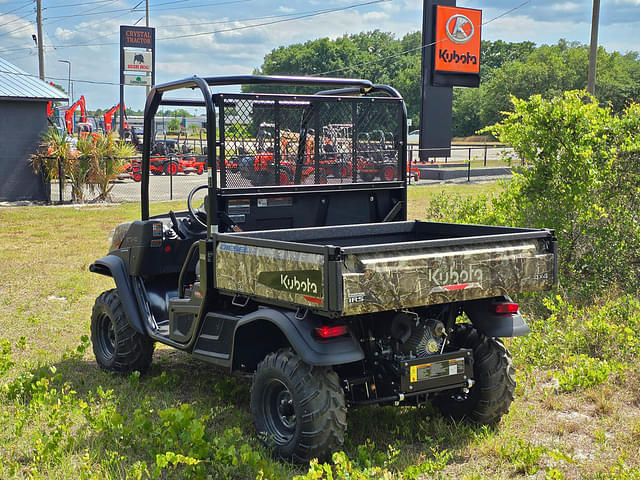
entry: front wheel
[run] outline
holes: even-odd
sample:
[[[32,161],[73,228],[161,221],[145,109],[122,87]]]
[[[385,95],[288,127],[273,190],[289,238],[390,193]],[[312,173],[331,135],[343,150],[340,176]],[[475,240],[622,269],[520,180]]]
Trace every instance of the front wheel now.
[[[151,364],[154,347],[154,342],[147,336],[139,333],[129,324],[117,291],[113,289],[102,293],[96,300],[93,308],[91,320],[91,337],[93,348],[97,363],[103,370],[126,374],[134,371],[145,372]]]
[[[292,460],[297,463],[305,463],[314,458],[324,459],[343,446],[346,427],[346,410],[344,396],[337,374],[329,367],[314,367],[307,364],[288,348],[267,355],[258,366],[254,375],[251,393],[251,408],[256,430],[265,443],[273,447],[276,455]]]
[[[478,424],[492,425],[498,423],[503,415],[508,413],[511,404],[514,399],[515,383],[515,371],[510,354],[500,339],[485,336],[469,324],[456,324],[452,338],[452,343],[455,348],[469,348],[473,350],[474,362],[474,376],[475,384],[466,395],[458,391],[454,392],[443,392],[436,397],[433,402],[443,415],[451,417],[457,420],[466,419]]]

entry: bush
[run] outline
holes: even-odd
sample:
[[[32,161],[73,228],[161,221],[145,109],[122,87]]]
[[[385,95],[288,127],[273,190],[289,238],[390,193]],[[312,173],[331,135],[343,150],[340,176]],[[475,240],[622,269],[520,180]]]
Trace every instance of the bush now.
[[[99,195],[93,200],[107,200],[110,192],[113,187],[112,183],[122,171],[126,158],[134,156],[136,152],[135,147],[130,143],[116,141],[114,134],[91,134],[80,137],[77,143],[77,147],[67,141],[66,135],[58,131],[55,127],[51,127],[45,134],[41,151],[32,157],[32,165],[36,173],[42,172],[45,180],[50,181],[58,176],[58,166],[61,166],[63,176],[69,180],[72,190],[72,200],[79,202],[84,201],[86,190],[93,192],[97,190]]]
[[[625,295],[596,305],[578,307],[567,302],[560,297],[548,298],[543,301],[549,312],[548,316],[527,318],[531,331],[529,335],[519,338],[512,346],[514,357],[518,363],[532,367],[547,368],[556,370],[556,380],[561,391],[569,391],[604,383],[614,375],[637,363],[640,352],[640,301],[633,296]]]
[[[573,91],[551,100],[544,100],[538,95],[526,100],[513,99],[514,112],[507,115],[503,121],[486,129],[501,141],[513,146],[515,156],[526,165],[505,187],[504,191],[493,196],[470,199],[442,196],[435,199],[427,213],[432,219],[554,229],[560,245],[560,281],[572,294],[586,300],[599,296],[601,291],[637,292],[640,288],[640,136],[640,105],[630,105],[620,117],[613,116],[609,109],[601,107],[584,91]]]

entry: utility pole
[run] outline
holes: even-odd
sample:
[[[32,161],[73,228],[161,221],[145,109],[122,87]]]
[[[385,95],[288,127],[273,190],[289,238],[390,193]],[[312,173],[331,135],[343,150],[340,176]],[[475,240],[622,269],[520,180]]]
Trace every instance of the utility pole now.
[[[146,20],[146,27],[150,27],[149,26],[149,0],[145,0]],[[150,87],[148,84],[146,87],[146,95],[148,96],[150,91]],[[148,76],[150,75],[148,71],[145,75]],[[154,54],[155,56],[155,51]]]
[[[593,95],[595,95],[596,72],[597,60],[598,38],[599,15],[600,5],[600,0],[593,0],[593,9],[592,16],[591,33],[588,70],[587,91]]]
[[[39,76],[41,80],[45,81],[44,60],[43,30],[42,27],[42,0],[37,0],[36,20],[37,24],[37,45],[38,49],[39,71]]]

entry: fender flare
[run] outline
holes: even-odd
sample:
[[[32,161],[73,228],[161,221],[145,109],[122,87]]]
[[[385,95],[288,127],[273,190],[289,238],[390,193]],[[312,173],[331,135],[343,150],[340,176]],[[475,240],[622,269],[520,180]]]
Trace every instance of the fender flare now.
[[[508,295],[469,301],[464,303],[463,308],[465,312],[477,330],[490,337],[513,337],[526,335],[530,333],[530,329],[519,311],[513,314],[497,314],[490,311],[491,304],[497,301],[502,302],[512,302],[512,300]]]
[[[116,285],[117,290],[126,315],[131,326],[138,332],[146,335],[139,309],[124,261],[121,258],[114,255],[107,255],[90,265],[89,270],[94,273],[112,277]]]
[[[308,364],[314,366],[331,366],[351,363],[364,359],[364,354],[357,340],[351,335],[324,341],[316,340],[312,334],[314,328],[321,325],[319,319],[309,316],[302,319],[298,319],[295,312],[273,308],[261,308],[242,317],[237,323],[234,330],[231,354],[232,365],[234,364],[237,348],[236,341],[238,337],[239,330],[261,321],[269,322],[279,329],[296,353]]]

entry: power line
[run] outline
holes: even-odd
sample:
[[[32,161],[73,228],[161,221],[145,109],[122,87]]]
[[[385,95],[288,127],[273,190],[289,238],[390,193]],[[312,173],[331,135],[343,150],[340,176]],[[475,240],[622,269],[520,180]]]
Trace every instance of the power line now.
[[[127,12],[123,15],[119,15],[111,16],[110,19],[115,19],[120,18],[134,12],[142,12],[142,10],[134,10],[143,2],[139,2],[136,6],[123,9],[119,9],[92,13],[86,12],[82,14],[67,15],[63,15],[51,17],[45,17],[44,20],[49,20],[57,18],[74,18],[81,16],[99,15],[116,12]],[[207,6],[213,6],[231,4],[251,1],[253,0],[232,0],[229,1],[207,4]],[[24,25],[8,32],[0,33],[0,37],[16,32],[27,30],[34,25]],[[111,3],[119,0],[100,0],[95,2],[86,2],[82,4]],[[97,46],[117,44],[117,42],[112,43],[92,44],[83,44],[77,46]],[[92,24],[104,22],[106,20],[102,19],[84,25],[83,28],[86,28]],[[17,48],[15,49],[5,49],[1,52],[7,52],[23,50],[27,48]],[[174,0],[171,2],[166,2],[161,5],[178,2],[195,1],[193,0]],[[51,26],[60,22],[48,22],[47,26]],[[53,46],[53,48],[66,48],[65,45]],[[105,38],[114,34],[103,35],[96,38]],[[107,5],[100,5],[94,8],[100,8]],[[32,14],[27,14],[24,18]],[[81,4],[72,4],[75,5],[83,5]],[[63,7],[71,6],[70,4]],[[13,20],[17,21],[18,19]]]
[[[279,18],[292,17],[298,15],[302,15],[314,13],[319,13],[326,12],[326,10],[311,10],[313,11],[301,12],[297,12],[274,15],[266,15],[266,16],[226,20],[222,20],[211,22],[192,23],[184,24],[167,24],[155,25],[155,28],[159,29],[162,28],[169,28],[182,27],[189,26],[187,27],[206,25],[229,24],[229,23],[251,21],[268,19],[275,18]]]
[[[170,40],[180,38],[187,38],[199,36],[208,35],[219,33],[223,33],[257,27],[270,25],[303,19],[335,12],[347,10],[363,6],[381,3],[389,2],[393,0],[372,0],[370,1],[338,8],[324,10],[319,12],[300,15],[295,17],[256,24],[249,25],[245,26],[235,27],[208,32],[204,32],[166,37],[159,38],[158,40]]]
[[[0,16],[4,15],[8,15],[12,13],[22,9],[28,6],[33,3],[32,1],[28,1],[27,3],[21,6],[7,12],[1,13],[0,12]]]
[[[432,43],[407,50],[396,54],[381,58],[371,62],[367,62],[356,65],[356,67],[370,64],[396,57],[434,45],[439,42],[432,42]],[[488,24],[506,15],[518,10],[531,2],[531,0],[527,0],[519,5],[481,24],[483,26]],[[75,79],[71,79],[72,82],[102,85],[107,85],[120,86],[120,82],[113,82]],[[39,78],[35,75],[24,73],[19,73],[12,71],[6,71],[0,70],[0,73],[4,73],[35,78]],[[312,76],[326,75],[330,73],[334,73],[355,67],[345,67],[347,68],[338,69],[317,74]],[[68,80],[68,77],[49,77],[48,75],[47,79],[52,80]],[[379,3],[382,1],[390,1],[388,0],[379,0],[366,3]],[[19,57],[23,59],[27,57]],[[343,7],[344,9],[348,7]]]
[[[114,85],[118,86],[121,84],[117,82],[95,81],[91,80],[73,79],[72,77],[71,82],[79,83],[83,83],[103,85]],[[39,78],[38,76],[26,73],[22,73],[11,71],[0,70],[0,73],[11,74],[17,76],[27,77],[34,78]],[[68,77],[58,77],[46,76],[45,79],[50,80],[68,80]]]
[[[144,10],[136,10],[139,5],[134,6],[136,7],[131,7],[100,12],[79,13],[68,15],[62,15],[47,17],[44,19],[48,20],[64,18],[74,18],[84,16],[102,15],[103,14],[123,12],[144,12]],[[195,8],[208,7],[231,4],[245,3],[253,0],[230,0],[228,1],[191,6],[187,7],[191,9]],[[178,3],[186,1],[194,1],[192,0],[174,0],[172,1],[161,4],[161,5]],[[166,8],[162,9],[156,9],[156,11],[161,10],[171,10],[175,8]],[[186,8],[184,7],[176,7],[179,9]]]
[[[30,24],[21,26],[13,30],[8,31],[0,33],[0,37],[7,36],[5,35],[9,35],[12,33],[28,29],[29,28],[35,28],[35,27],[30,21],[26,21]]]
[[[157,37],[157,41],[169,40],[208,35],[212,35],[218,33],[224,33],[254,28],[304,19],[335,12],[348,10],[359,7],[392,1],[393,0],[370,0],[372,1],[349,5],[342,7],[301,14],[291,18],[287,18],[279,20],[222,29],[207,32],[203,32],[191,34],[162,37]],[[120,42],[105,42],[101,43],[90,43],[65,45],[45,46],[45,48],[54,48],[54,49],[113,45],[118,45]],[[8,53],[10,52],[23,50],[26,48],[18,48],[14,49],[7,49],[0,51],[0,53]]]
[[[43,10],[47,10],[63,8],[78,6],[84,6],[98,4],[110,3],[114,3],[119,0],[97,0],[95,1],[84,2],[78,3],[61,5],[49,6],[43,9]]]
[[[10,24],[25,18],[32,15],[33,13],[34,12],[30,12],[20,17],[14,19],[10,21],[0,24],[0,27]]]
[[[27,30],[30,28],[35,27],[29,21],[29,25],[24,25],[13,30],[6,32],[0,33],[0,37],[13,33]],[[94,24],[103,23],[106,19],[100,19],[83,25],[83,28],[87,28]],[[122,15],[116,15],[109,18],[111,19],[116,19],[121,18],[129,14],[129,12]],[[54,26],[60,22],[49,22],[44,27],[49,27]],[[120,0],[101,0],[101,2],[106,2],[112,3]],[[95,38],[103,38],[107,36],[111,36],[112,34],[107,35],[103,35]],[[94,7],[94,9],[103,7],[106,5],[99,5],[98,7]],[[100,2],[87,2],[87,4],[100,3]],[[58,8],[56,7],[48,7],[51,8]],[[80,4],[73,4],[76,5],[82,5]],[[69,6],[68,4],[63,7]],[[3,50],[6,51],[11,51],[9,50]]]
[[[222,24],[230,24],[236,22],[252,21],[276,18],[285,18],[299,15],[318,14],[328,13],[328,10],[312,10],[314,11],[288,13],[284,14],[238,19],[234,19],[211,22],[207,22],[183,24],[172,24],[156,25],[155,29],[180,27],[187,26],[213,25]],[[115,45],[119,42],[107,42],[109,43],[91,44],[67,45],[62,45],[51,47],[44,47],[47,48],[58,48],[82,46]],[[0,37],[12,33],[16,31],[25,30],[31,27],[36,28],[31,24],[29,25],[20,27],[9,32],[0,33]],[[119,33],[114,32],[93,38],[93,41],[103,38],[111,37]],[[105,20],[98,20],[87,25],[99,22],[103,22]],[[115,18],[119,18],[128,14],[112,17]],[[3,50],[3,52],[9,52],[13,50]],[[21,48],[20,50],[27,49],[25,48]],[[16,51],[19,49],[15,49],[12,51]],[[115,0],[107,0],[111,1]]]

